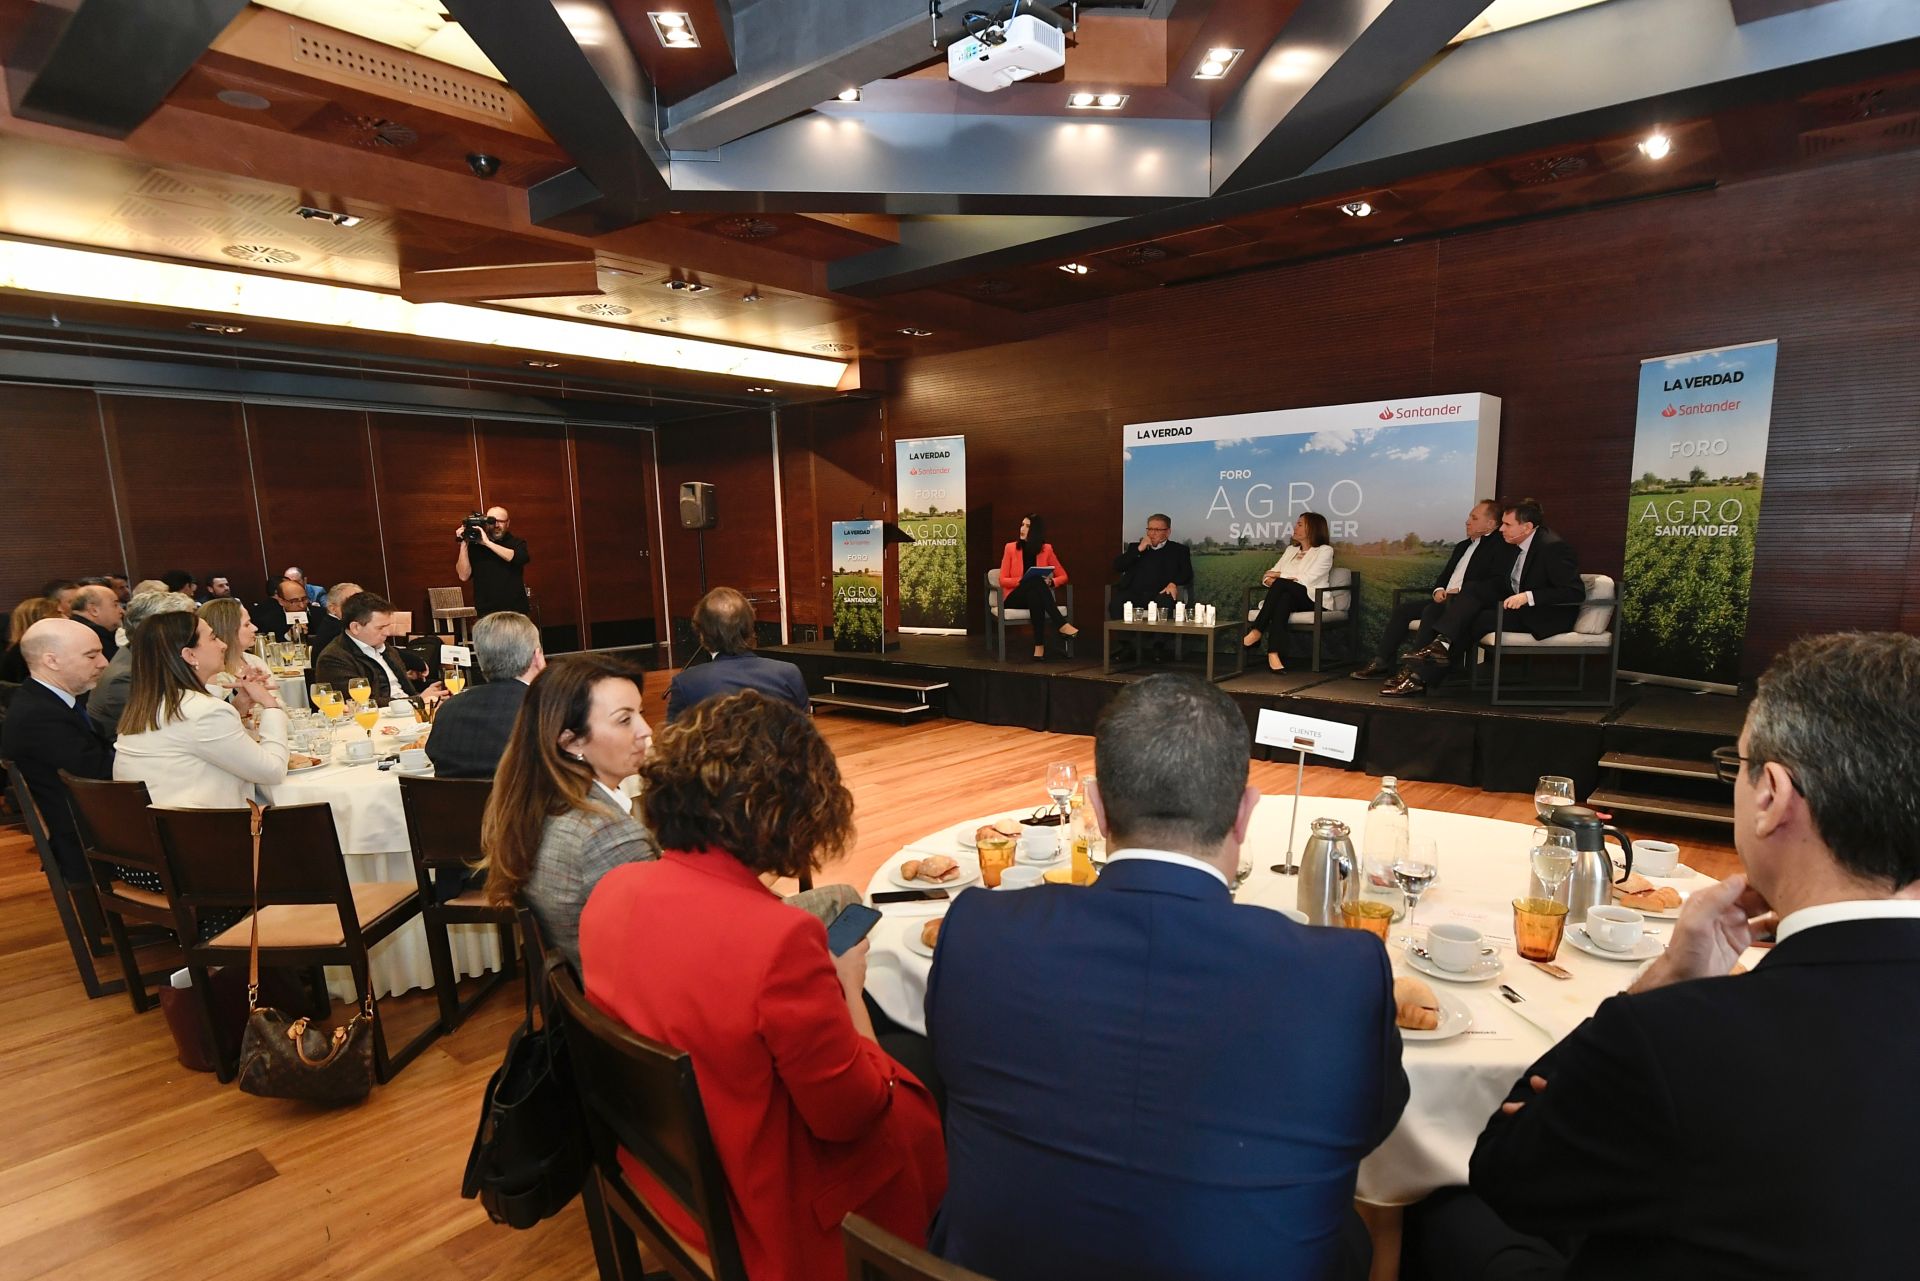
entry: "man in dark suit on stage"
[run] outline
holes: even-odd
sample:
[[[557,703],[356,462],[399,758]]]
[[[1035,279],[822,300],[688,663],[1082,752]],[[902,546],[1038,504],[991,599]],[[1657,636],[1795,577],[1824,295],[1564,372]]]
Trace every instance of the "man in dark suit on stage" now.
[[[1171,520],[1166,514],[1156,513],[1148,517],[1143,537],[1114,560],[1113,570],[1121,579],[1110,594],[1108,605],[1109,618],[1120,619],[1124,603],[1132,603],[1138,611],[1157,599],[1162,615],[1170,615],[1174,605],[1176,588],[1191,588],[1194,578],[1190,554],[1186,545],[1170,540]]]
[[[373,702],[384,705],[395,699],[420,695],[433,702],[446,696],[445,686],[436,681],[424,689],[409,676],[403,658],[388,641],[388,629],[394,606],[376,593],[363,591],[349,599],[342,609],[343,633],[327,645],[315,661],[314,680],[331,686],[343,697],[352,679],[364,676],[371,684]]]
[[[0,754],[16,764],[41,812],[57,864],[69,883],[86,883],[89,878],[66,787],[59,777],[61,769],[83,778],[110,779],[114,753],[89,720],[84,701],[108,665],[94,629],[71,619],[51,618],[34,623],[23,635],[20,648],[30,674],[13,695],[0,734]]]
[[[1912,1014],[1920,979],[1920,818],[1911,769],[1920,756],[1920,638],[1896,633],[1851,633],[1798,640],[1763,675],[1737,748],[1715,756],[1734,793],[1735,843],[1746,873],[1692,892],[1665,951],[1637,980],[1528,1069],[1479,1139],[1471,1164],[1471,1187],[1486,1203],[1454,1199],[1447,1212],[1473,1211],[1464,1222],[1422,1224],[1423,1247],[1452,1258],[1451,1276],[1562,1275],[1574,1278],[1878,1278],[1900,1274],[1911,1247],[1912,1136],[1920,1133],[1920,1022]],[[1499,1223],[1571,1246],[1564,1273],[1481,1271],[1486,1257],[1513,1258],[1526,1243]],[[1774,946],[1749,973],[1732,974],[1763,912],[1777,917]]]
[[[1484,579],[1466,586],[1444,606],[1431,627],[1431,639],[1406,657],[1406,666],[1379,691],[1387,697],[1419,696],[1444,680],[1450,669],[1471,663],[1477,639],[1495,629],[1495,609],[1507,611],[1505,630],[1524,631],[1541,640],[1573,630],[1585,592],[1573,547],[1543,524],[1543,514],[1537,501],[1526,499],[1504,505],[1500,528],[1501,536],[1516,552],[1505,578]]]
[[[682,669],[670,682],[666,717],[670,723],[704,700],[751,689],[788,701],[805,710],[811,706],[803,675],[794,664],[755,655],[751,650],[754,622],[752,606],[739,591],[722,586],[707,593],[695,606],[692,623],[702,647],[713,656],[711,661]]]
[[[486,681],[450,698],[437,712],[426,750],[439,778],[493,778],[531,681],[547,666],[538,629],[526,615],[504,610],[481,618],[472,629],[472,652]]]
[[[929,1237],[936,1253],[1002,1281],[1255,1281],[1366,1277],[1371,1248],[1352,1206],[1358,1162],[1393,1129],[1408,1097],[1387,955],[1370,933],[1304,927],[1269,909],[1233,903],[1230,886],[1259,793],[1249,786],[1246,721],[1227,694],[1188,675],[1161,674],[1125,687],[1103,715],[1096,736],[1097,783],[1087,793],[1113,854],[1094,887],[1044,885],[1012,894],[960,894],[942,925],[926,999],[927,1030],[947,1093],[948,1193]]]
[[[1482,499],[1471,509],[1465,523],[1466,538],[1455,544],[1450,556],[1425,597],[1411,596],[1396,605],[1380,637],[1375,657],[1349,675],[1357,679],[1379,678],[1396,670],[1396,657],[1414,622],[1420,622],[1422,634],[1414,639],[1417,647],[1432,641],[1431,626],[1438,620],[1446,604],[1461,594],[1471,584],[1506,581],[1516,554],[1514,547],[1496,534],[1502,515],[1500,503],[1492,499]]]

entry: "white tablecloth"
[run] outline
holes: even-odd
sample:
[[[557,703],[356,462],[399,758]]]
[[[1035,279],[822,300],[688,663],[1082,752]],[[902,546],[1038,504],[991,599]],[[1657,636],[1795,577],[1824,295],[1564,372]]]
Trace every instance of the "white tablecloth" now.
[[[410,849],[397,774],[372,764],[353,766],[335,764],[289,775],[285,781],[266,790],[273,805],[327,802],[332,808],[350,882],[357,883],[414,881]],[[375,946],[369,955],[371,981],[377,996],[397,995],[416,988],[430,989],[434,983],[423,921],[414,920]],[[457,976],[479,975],[501,966],[498,932],[492,926],[460,925],[448,927],[453,964]],[[352,1000],[352,980],[344,968],[328,967],[329,988],[337,999]],[[360,733],[355,726],[340,730],[343,739]]]
[[[1407,1042],[1403,1059],[1412,1090],[1405,1114],[1392,1135],[1361,1165],[1359,1198],[1382,1205],[1409,1204],[1439,1187],[1465,1183],[1471,1150],[1485,1123],[1519,1075],[1557,1039],[1516,1014],[1496,989],[1503,982],[1524,996],[1534,1016],[1563,1035],[1634,978],[1640,965],[1591,957],[1564,942],[1556,962],[1574,974],[1571,980],[1556,980],[1519,959],[1512,950],[1512,899],[1526,892],[1531,826],[1437,811],[1413,810],[1410,834],[1436,839],[1441,875],[1419,902],[1417,935],[1430,925],[1453,919],[1479,927],[1499,951],[1504,967],[1498,976],[1474,984],[1427,981],[1467,1005],[1474,1021],[1466,1034],[1441,1042]],[[924,999],[931,962],[904,945],[929,917],[944,914],[944,904],[879,905],[886,918],[873,930],[867,989],[890,1018],[924,1032]],[[1236,901],[1277,908],[1294,906],[1298,878],[1270,872],[1288,846],[1286,829],[1293,798],[1275,796],[1260,801],[1244,851],[1255,868]],[[1304,849],[1311,819],[1327,816],[1349,824],[1357,849],[1362,841],[1365,801],[1303,797],[1293,849]],[[887,873],[906,858],[958,851],[957,834],[970,833],[992,815],[940,830],[899,852],[876,872],[867,892],[897,888]],[[1389,946],[1395,975],[1414,974],[1401,947]],[[1713,881],[1697,875],[1671,883],[1684,894]],[[1664,941],[1672,924],[1652,920],[1648,932]],[[1404,932],[1404,922],[1394,923],[1393,938]]]

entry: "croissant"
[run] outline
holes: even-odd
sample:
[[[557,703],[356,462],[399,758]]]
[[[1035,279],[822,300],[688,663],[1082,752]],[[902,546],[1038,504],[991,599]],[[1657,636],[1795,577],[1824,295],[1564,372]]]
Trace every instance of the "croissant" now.
[[[1427,983],[1415,978],[1395,978],[1393,985],[1393,993],[1396,1005],[1396,1023],[1399,1028],[1411,1030],[1433,1030],[1439,1026],[1440,1018],[1439,1002],[1436,993]]]
[[[942,926],[944,918],[935,918],[924,923],[920,932],[920,937],[923,944],[930,948],[934,947],[937,942],[937,938]]]

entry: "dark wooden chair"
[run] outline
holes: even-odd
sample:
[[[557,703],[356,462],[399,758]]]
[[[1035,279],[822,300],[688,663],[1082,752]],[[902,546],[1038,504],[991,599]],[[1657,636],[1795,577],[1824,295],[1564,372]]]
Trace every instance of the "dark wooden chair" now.
[[[350,883],[329,804],[274,806],[266,811],[259,866],[258,908],[262,966],[305,967],[335,965],[351,970],[358,1002],[372,1014],[376,1079],[386,1083],[440,1033],[436,1022],[391,1056],[369,975],[368,950],[420,914],[420,896],[413,882]],[[202,941],[195,923],[202,913],[253,909],[255,899],[250,812],[244,809],[153,809],[173,891],[178,931],[209,1038],[214,1034],[208,968],[247,962],[250,930],[246,919]],[[232,1080],[237,1064],[222,1057],[217,1070],[222,1081]]]
[[[747,1281],[728,1204],[727,1184],[708,1126],[689,1054],[641,1037],[588,1002],[568,966],[551,968],[546,979],[564,1034],[594,1158],[594,1175],[607,1234],[613,1243],[621,1278],[641,1277],[636,1237],[676,1281]],[[708,1251],[703,1255],[669,1230],[626,1179],[618,1158],[623,1149],[637,1160],[700,1227]],[[586,1205],[592,1215],[596,1203],[590,1196]]]
[[[173,935],[179,917],[172,901],[170,878],[152,814],[148,789],[144,782],[85,779],[61,770],[61,779],[68,788],[96,893],[136,1012],[143,1013],[159,1004],[157,996],[148,995],[147,980],[163,981],[179,964],[177,952],[163,969],[143,975],[127,920]],[[151,873],[163,887],[158,893],[132,886],[115,875],[122,868]]]
[[[102,979],[95,961],[110,954],[112,947],[105,918],[91,882],[72,883],[60,868],[52,846],[45,819],[23,775],[12,761],[0,762],[7,774],[11,793],[38,854],[80,980],[89,999],[118,994],[125,989],[124,979]]]
[[[468,865],[480,858],[480,831],[492,785],[491,779],[443,779],[402,776],[399,784],[439,1005],[441,1032],[450,1034],[496,987],[517,977],[514,909],[489,905],[484,890],[475,886],[441,902],[435,878],[467,875]],[[469,924],[492,925],[498,931],[502,968],[484,979],[476,992],[464,1002],[459,999],[448,926]]]
[[[911,1244],[856,1214],[850,1214],[841,1225],[846,1256],[848,1281],[991,1281],[984,1275],[945,1261]]]

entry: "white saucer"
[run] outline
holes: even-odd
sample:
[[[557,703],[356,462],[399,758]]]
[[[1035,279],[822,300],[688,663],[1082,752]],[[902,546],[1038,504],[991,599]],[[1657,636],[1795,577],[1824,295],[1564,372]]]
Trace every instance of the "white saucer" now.
[[[1057,847],[1053,858],[1045,860],[1037,860],[1026,857],[1024,837],[1016,843],[1015,864],[1044,868],[1050,868],[1060,863],[1064,858],[1068,857],[1067,851]]]
[[[1658,882],[1682,880],[1690,878],[1696,875],[1696,870],[1684,863],[1677,863],[1671,872],[1663,875],[1658,875],[1650,873],[1641,873],[1650,880]]]
[[[977,856],[955,855],[959,868],[957,875],[944,881],[907,880],[900,873],[901,864],[909,860],[902,860],[889,867],[887,873],[889,881],[899,888],[912,889],[944,888],[950,890],[975,883],[981,878]]]
[[[1435,995],[1440,1005],[1441,1016],[1439,1026],[1427,1030],[1399,1029],[1403,1041],[1427,1042],[1446,1040],[1459,1036],[1470,1028],[1473,1022],[1471,1011],[1455,997],[1443,991],[1436,991]]]
[[[1640,907],[1633,907],[1632,910],[1639,911],[1646,920],[1657,922],[1670,922],[1678,919],[1681,909],[1677,907],[1669,910],[1655,911]],[[1622,901],[1617,895],[1610,899],[1611,905],[1630,907],[1632,906]],[[1682,907],[1684,906],[1686,896],[1683,894]]]
[[[1583,925],[1571,925],[1565,928],[1564,938],[1578,950],[1600,959],[1619,962],[1637,962],[1651,959],[1663,953],[1666,947],[1657,940],[1644,934],[1633,949],[1625,951],[1617,951],[1601,948],[1587,935]]]
[[[1503,971],[1504,965],[1500,955],[1482,956],[1465,971],[1448,971],[1409,949],[1405,954],[1409,966],[1425,975],[1450,982],[1461,983],[1479,982],[1495,977]]]
[[[903,944],[908,951],[920,956],[931,959],[935,949],[922,941],[920,932],[924,925],[924,920],[909,920],[909,927],[903,937]]]
[[[355,768],[373,765],[377,763],[378,757],[361,760],[342,758],[335,762],[342,767]]]
[[[308,772],[324,768],[330,763],[325,760],[321,760],[314,763],[305,765],[289,765],[287,772],[289,775]]]
[[[435,767],[431,764],[414,769],[409,769],[396,765],[391,772],[400,776],[414,777],[431,776]]]

